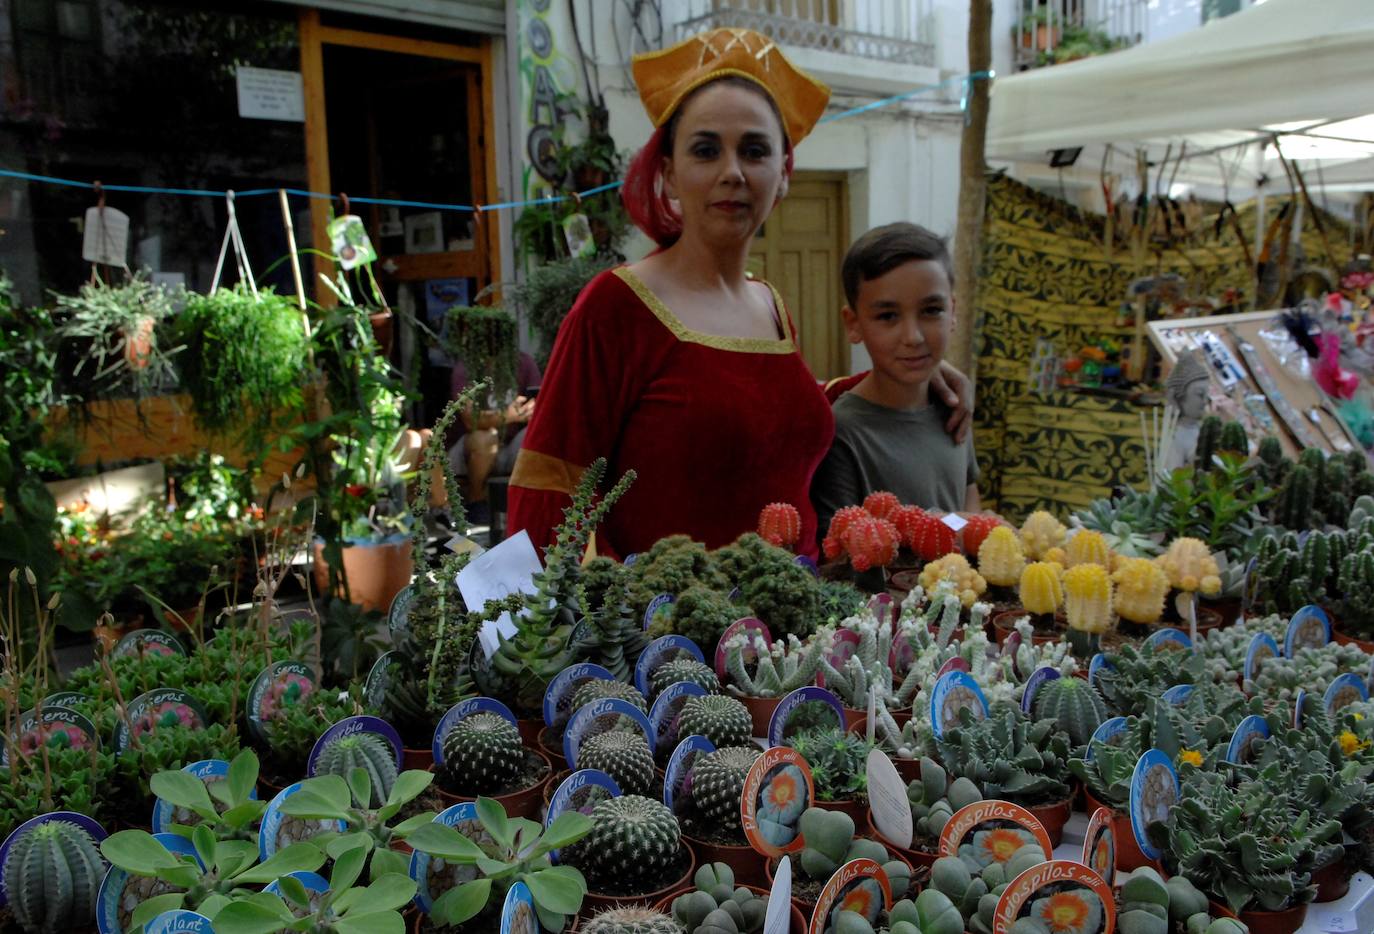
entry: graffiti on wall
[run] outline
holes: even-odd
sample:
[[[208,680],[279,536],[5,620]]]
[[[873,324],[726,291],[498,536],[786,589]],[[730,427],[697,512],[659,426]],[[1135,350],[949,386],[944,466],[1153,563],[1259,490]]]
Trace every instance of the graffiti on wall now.
[[[526,198],[531,195],[533,187],[562,181],[556,156],[558,137],[567,120],[577,113],[567,102],[569,90],[575,87],[576,77],[572,62],[558,52],[553,25],[548,21],[553,0],[523,0],[519,9],[520,37],[519,42],[522,104],[527,123],[525,143],[527,162],[523,180]]]

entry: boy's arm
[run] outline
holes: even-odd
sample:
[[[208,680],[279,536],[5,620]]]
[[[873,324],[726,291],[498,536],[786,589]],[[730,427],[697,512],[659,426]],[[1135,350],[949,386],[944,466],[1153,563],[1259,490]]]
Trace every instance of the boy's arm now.
[[[863,477],[854,451],[849,445],[837,438],[813,476],[811,491],[812,502],[818,516],[817,539],[823,540],[827,532],[833,515],[840,509],[846,506],[861,504],[865,495],[863,488]]]
[[[981,512],[981,502],[977,484],[975,483],[969,485],[966,489],[964,512],[969,513],[977,513]]]

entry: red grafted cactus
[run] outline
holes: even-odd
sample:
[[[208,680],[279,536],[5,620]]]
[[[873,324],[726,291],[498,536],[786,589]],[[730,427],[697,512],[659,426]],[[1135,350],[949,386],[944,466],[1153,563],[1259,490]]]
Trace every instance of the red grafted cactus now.
[[[913,539],[917,526],[926,513],[920,507],[913,505],[899,507],[889,519],[897,528],[900,538],[900,542],[910,548],[910,543]]]
[[[775,546],[790,549],[795,547],[800,540],[801,528],[801,518],[798,509],[789,503],[777,502],[766,505],[760,513],[757,533],[766,541]]]
[[[895,512],[902,508],[899,500],[895,494],[885,491],[875,491],[867,496],[863,503],[863,508],[874,517],[891,521]]]
[[[827,560],[833,560],[845,554],[844,536],[851,524],[859,520],[871,518],[870,514],[860,506],[850,506],[839,509],[833,516],[825,538],[822,543],[823,554]]]
[[[913,535],[907,540],[908,547],[926,562],[934,561],[943,556],[957,551],[956,533],[938,517],[932,514],[925,514],[913,523]]]
[[[968,517],[968,523],[962,531],[963,539],[963,554],[976,556],[988,534],[992,529],[1003,523],[999,516],[988,513],[982,513]]]
[[[855,521],[848,526],[843,537],[843,545],[855,570],[861,572],[888,564],[896,557],[900,541],[897,529],[891,522],[870,515]]]

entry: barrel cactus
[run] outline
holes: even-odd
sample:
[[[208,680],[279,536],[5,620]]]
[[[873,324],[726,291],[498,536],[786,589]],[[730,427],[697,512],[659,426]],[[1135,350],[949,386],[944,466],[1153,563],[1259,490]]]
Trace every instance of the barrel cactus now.
[[[674,684],[682,682],[692,683],[700,687],[708,693],[713,694],[720,692],[720,683],[713,669],[699,661],[689,658],[680,658],[667,661],[652,672],[651,679],[651,691],[655,697]]]
[[[622,731],[616,730],[590,736],[581,745],[577,752],[576,768],[598,769],[607,773],[625,794],[648,794],[654,784],[655,772],[654,756],[644,736],[637,731]]]
[[[1064,597],[1061,580],[1062,570],[1059,566],[1048,562],[1033,562],[1026,565],[1021,573],[1018,593],[1023,607],[1029,613],[1039,615],[1055,614],[1062,604]]]
[[[599,678],[595,678],[581,683],[573,694],[571,702],[571,710],[576,711],[586,704],[603,699],[617,699],[626,701],[638,710],[647,714],[648,710],[644,697],[634,686],[624,682]]]
[[[740,829],[743,786],[749,770],[762,753],[756,746],[739,746],[719,749],[705,756],[696,764],[692,774],[692,799],[705,821],[722,829]]]
[[[496,793],[506,789],[519,773],[524,761],[524,751],[516,725],[498,714],[483,711],[466,717],[452,726],[442,739],[443,756],[442,775],[447,786],[474,795]]]
[[[644,906],[612,908],[593,917],[580,928],[586,934],[681,934],[682,930],[672,918],[663,913]]]
[[[752,737],[752,719],[747,708],[738,700],[720,694],[690,697],[681,709],[679,724],[679,736],[701,735],[710,740],[717,748],[749,745]]]
[[[632,891],[636,888],[657,889],[667,880],[663,877],[677,865],[681,849],[678,823],[671,811],[659,801],[636,794],[600,800],[591,813],[592,830],[568,857],[586,874],[592,886],[614,885],[618,890]]]
[[[1033,703],[1033,715],[1036,720],[1051,719],[1057,721],[1059,728],[1068,734],[1074,746],[1085,746],[1095,731],[1107,717],[1106,705],[1086,680],[1074,677],[1061,677],[1043,683],[1035,695]]]
[[[346,736],[326,746],[321,752],[316,764],[316,775],[333,774],[346,778],[356,768],[364,769],[371,783],[371,802],[366,805],[373,808],[381,807],[389,797],[398,772],[393,748],[381,735],[364,732]]]
[[[91,927],[94,920],[96,899],[106,866],[93,839],[87,831],[71,821],[53,820],[34,827],[14,842],[5,860],[4,871],[9,908],[20,928],[25,931],[46,933]]]

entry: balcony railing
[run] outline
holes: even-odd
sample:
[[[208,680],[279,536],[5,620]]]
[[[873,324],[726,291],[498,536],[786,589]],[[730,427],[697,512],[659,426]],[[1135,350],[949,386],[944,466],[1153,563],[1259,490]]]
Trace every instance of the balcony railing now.
[[[935,63],[935,50],[927,35],[932,0],[689,0],[671,7],[683,13],[676,26],[678,40],[705,29],[723,27],[752,29],[783,45],[848,54],[882,61],[931,67]]]
[[[1145,42],[1149,24],[1149,0],[1023,0],[1013,32],[1013,42],[1016,66],[1022,69],[1063,62]]]

